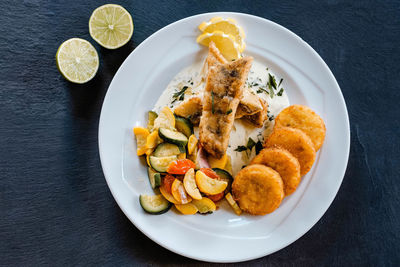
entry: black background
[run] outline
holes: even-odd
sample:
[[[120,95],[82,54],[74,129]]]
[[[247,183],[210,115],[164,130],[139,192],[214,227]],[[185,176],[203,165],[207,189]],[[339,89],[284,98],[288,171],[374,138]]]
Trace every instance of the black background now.
[[[129,53],[139,44],[157,30],[179,19],[199,13],[217,11],[238,11],[264,17],[287,27],[311,45],[327,63],[338,81],[346,101],[351,123],[351,151],[346,175],[337,197],[322,219],[306,234],[288,247],[271,255],[241,265],[292,266],[345,266],[350,265],[399,266],[400,236],[399,134],[400,66],[400,1],[361,1],[330,0],[300,1],[142,1],[114,1],[125,7],[133,16],[135,27],[133,38],[127,45],[114,51],[101,48],[88,35],[88,21],[92,11],[106,1],[50,1],[0,1],[0,213],[0,265],[9,266],[67,265],[71,266],[106,265],[113,266],[143,264],[203,264],[172,253],[151,241],[135,228],[123,214],[112,197],[104,179],[99,159],[97,133],[101,105],[112,77]],[[58,72],[54,58],[59,44],[72,37],[81,37],[93,43],[99,53],[101,63],[97,76],[86,85],[74,85],[64,80]]]

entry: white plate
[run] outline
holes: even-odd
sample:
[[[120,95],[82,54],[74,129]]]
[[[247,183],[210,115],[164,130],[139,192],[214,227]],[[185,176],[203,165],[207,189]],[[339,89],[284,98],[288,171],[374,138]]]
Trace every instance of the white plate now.
[[[155,242],[176,253],[199,260],[214,262],[236,262],[254,259],[270,254],[292,243],[304,234],[320,219],[335,197],[343,178],[348,160],[350,137],[348,116],[344,100],[337,82],[326,64],[314,50],[300,38],[282,26],[262,18],[238,13],[208,13],[187,18],[171,24],[153,34],[136,48],[124,62],[116,74],[109,88],[103,104],[99,127],[99,147],[102,166],[109,187],[120,208],[136,227]],[[179,215],[172,210],[165,214],[157,216],[146,214],[139,205],[138,199],[140,194],[152,192],[148,181],[146,169],[143,162],[137,158],[132,127],[146,125],[145,113],[153,107],[158,97],[173,77],[183,68],[194,62],[205,59],[207,50],[194,42],[199,33],[197,25],[215,16],[230,17],[236,19],[246,33],[246,46],[245,54],[250,55],[269,66],[277,76],[284,78],[285,86],[291,103],[308,105],[324,118],[327,129],[325,143],[318,154],[313,169],[305,176],[296,192],[285,199],[277,210],[269,215],[256,217],[247,215],[237,216],[226,206],[207,216],[198,215],[188,216]]]

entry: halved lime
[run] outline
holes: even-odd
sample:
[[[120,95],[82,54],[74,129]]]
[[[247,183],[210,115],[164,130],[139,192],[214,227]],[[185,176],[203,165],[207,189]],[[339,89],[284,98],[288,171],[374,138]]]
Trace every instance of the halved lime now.
[[[92,38],[102,46],[109,49],[115,49],[120,47],[127,43],[131,39],[133,32],[134,25],[133,24],[132,18],[128,11],[119,5],[113,4],[106,4],[95,9],[92,14],[89,21],[89,31]]]
[[[56,58],[57,66],[61,74],[68,80],[72,82],[81,84],[87,82],[92,79],[95,75],[98,69],[99,65],[99,58],[96,49],[87,41],[83,39],[77,38],[71,38],[60,45],[56,54]]]

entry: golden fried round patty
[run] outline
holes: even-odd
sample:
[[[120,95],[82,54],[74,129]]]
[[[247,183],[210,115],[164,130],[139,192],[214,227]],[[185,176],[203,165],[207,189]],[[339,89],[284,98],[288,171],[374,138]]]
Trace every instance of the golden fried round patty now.
[[[289,127],[299,129],[309,136],[314,145],[316,151],[318,151],[323,144],[326,132],[326,128],[324,122],[320,116],[316,114],[313,110],[306,106],[302,105],[292,105],[282,110],[278,115],[275,120],[275,127]]]
[[[263,147],[279,147],[288,150],[291,154],[297,158],[300,164],[300,175],[302,176],[309,172],[315,160],[316,154],[314,146],[310,138],[305,133],[298,129],[286,127],[279,128],[275,128],[271,134],[266,140]]]
[[[273,211],[278,208],[284,196],[283,182],[278,172],[269,167],[259,164],[255,164],[243,168],[236,176],[232,185],[232,192],[235,198],[238,202],[241,209],[246,211],[251,214],[256,215],[264,215]]]
[[[284,149],[280,148],[263,148],[260,152],[251,162],[250,164],[262,164],[267,166],[273,169],[279,173],[283,181],[285,195],[289,195],[295,191],[301,180],[300,173],[300,165],[298,160],[291,153]]]

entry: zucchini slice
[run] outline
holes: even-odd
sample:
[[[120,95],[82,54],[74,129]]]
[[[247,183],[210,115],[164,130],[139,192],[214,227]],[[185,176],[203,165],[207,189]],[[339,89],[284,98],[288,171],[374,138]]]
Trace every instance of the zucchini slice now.
[[[172,204],[165,199],[161,194],[157,195],[140,195],[139,200],[140,204],[144,211],[151,214],[161,214],[166,212],[171,208]]]
[[[163,157],[177,155],[181,153],[181,150],[177,145],[169,143],[160,143],[156,148],[153,153],[153,156],[158,157]]]
[[[158,116],[158,114],[157,113],[153,111],[149,111],[148,114],[148,122],[147,127],[151,132],[154,126],[154,122],[155,120]]]
[[[154,189],[160,186],[161,184],[161,174],[157,172],[153,169],[150,167],[148,167],[148,174],[150,183],[152,188]]]
[[[218,168],[213,168],[212,170],[222,179],[220,180],[226,181],[228,184],[225,190],[225,194],[231,191],[231,187],[233,180],[233,178],[230,173],[225,170]]]
[[[152,156],[151,155],[149,159],[151,167],[156,171],[159,172],[166,172],[168,166],[172,161],[177,160],[177,156],[175,154],[174,156],[158,157]]]
[[[178,131],[182,133],[188,138],[193,134],[193,126],[191,122],[185,118],[177,116],[175,118],[175,127]]]
[[[174,144],[178,146],[185,147],[188,141],[188,139],[183,133],[179,132],[164,128],[159,128],[159,136],[166,142]]]

